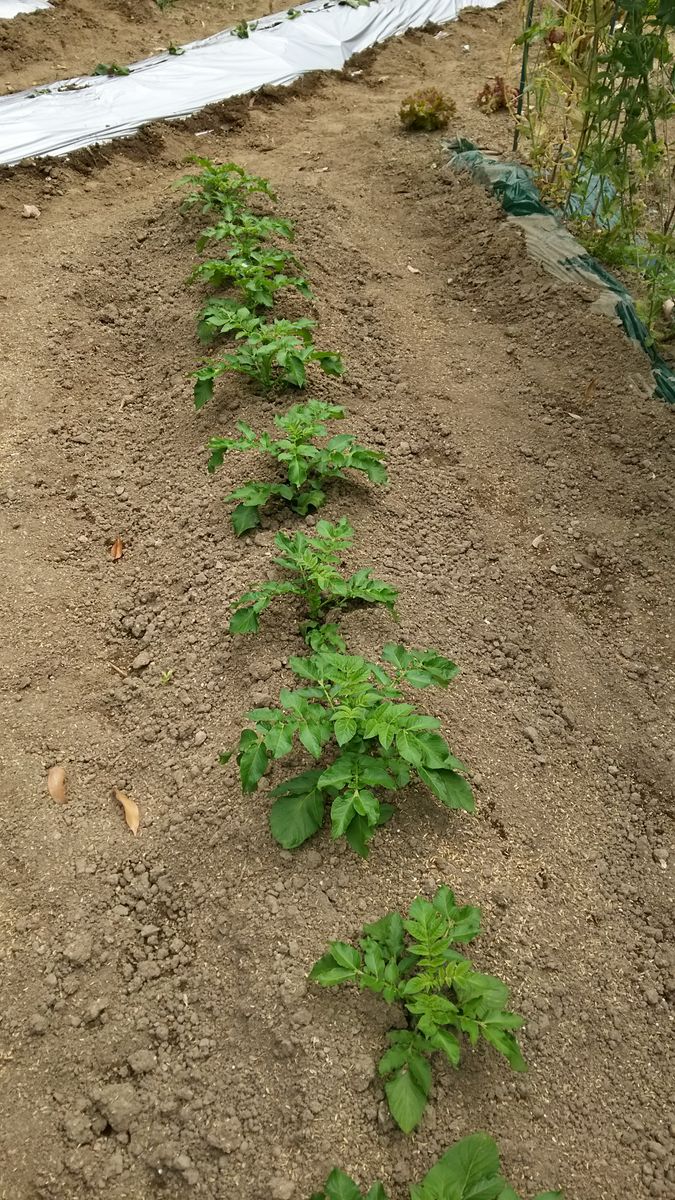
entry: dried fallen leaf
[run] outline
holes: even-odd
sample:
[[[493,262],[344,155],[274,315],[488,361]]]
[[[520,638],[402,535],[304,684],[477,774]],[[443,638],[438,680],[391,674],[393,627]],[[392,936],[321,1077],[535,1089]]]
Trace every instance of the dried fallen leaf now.
[[[110,556],[113,561],[117,561],[122,558],[124,551],[124,544],[120,536],[118,536],[113,543],[110,549]]]
[[[66,803],[66,773],[63,767],[59,766],[52,766],[48,773],[47,784],[50,797],[59,804]]]
[[[421,273],[420,269],[417,268],[409,264],[408,264],[407,268],[409,272],[413,274],[417,274]]]
[[[535,537],[532,541],[531,546],[536,549],[539,548],[544,540],[544,535],[540,534]]]
[[[138,806],[135,801],[130,798],[123,792],[117,789],[113,789],[115,798],[121,805],[124,811],[125,822],[135,836],[138,831],[140,823],[140,814]]]
[[[22,217],[26,219],[38,219],[41,215],[40,209],[34,205],[24,205],[22,209]]]

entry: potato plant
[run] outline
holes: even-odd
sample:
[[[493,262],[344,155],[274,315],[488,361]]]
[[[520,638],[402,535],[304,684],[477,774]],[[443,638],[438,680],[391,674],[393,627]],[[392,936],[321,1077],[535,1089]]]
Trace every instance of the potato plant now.
[[[431,903],[420,896],[413,901],[406,920],[396,911],[364,927],[357,947],[338,941],[330,942],[328,951],[313,967],[309,978],[325,987],[350,982],[381,995],[386,1002],[401,1004],[407,1027],[389,1031],[389,1045],[379,1062],[379,1075],[385,1078],[385,1091],[391,1115],[402,1130],[408,1134],[419,1124],[428,1100],[432,1078],[429,1060],[440,1051],[455,1068],[460,1064],[462,1034],[475,1046],[480,1038],[499,1051],[516,1071],[527,1070],[513,1031],[523,1026],[523,1020],[507,1010],[508,989],[499,979],[474,971],[470,962],[453,947],[473,941],[480,932],[480,909],[473,906],[458,907],[451,889],[441,886]]]
[[[197,250],[201,253],[210,242],[219,242],[224,241],[237,242],[242,249],[251,250],[276,237],[290,241],[294,240],[294,227],[291,221],[269,216],[259,216],[243,209],[232,219],[224,219],[202,231],[197,241]]]
[[[192,156],[188,160],[201,170],[181,177],[174,186],[190,188],[188,194],[182,203],[182,211],[188,211],[197,206],[202,214],[217,213],[225,220],[234,220],[238,214],[245,210],[248,197],[254,194],[262,194],[275,202],[276,196],[267,180],[250,174],[238,164],[231,162],[219,165],[204,157]]]
[[[236,753],[243,793],[253,793],[271,763],[292,754],[297,740],[317,763],[330,753],[330,761],[282,782],[271,792],[275,799],[269,817],[272,835],[286,850],[298,847],[321,827],[329,804],[332,838],[344,836],[353,850],[363,857],[368,856],[368,843],[379,826],[390,820],[395,807],[379,798],[378,791],[396,792],[406,788],[414,774],[447,808],[474,811],[474,801],[464,765],[453,755],[439,731],[439,719],[418,712],[405,700],[404,685],[422,689],[435,685],[445,688],[458,672],[455,664],[433,651],[408,651],[402,645],[386,644],[381,653],[390,670],[360,657],[324,647],[307,657],[292,657],[289,665],[303,685],[293,690],[284,687],[279,694],[279,708],[254,708],[247,715],[254,728],[242,731]],[[232,752],[221,756],[226,763]]]
[[[354,532],[347,519],[343,518],[335,524],[319,520],[314,536],[299,532],[293,535],[281,532],[275,537],[275,546],[283,553],[273,561],[295,577],[289,581],[269,581],[249,590],[234,603],[234,612],[229,625],[230,634],[258,632],[260,614],[265,611],[276,597],[290,595],[301,597],[308,616],[301,626],[302,635],[316,641],[315,634],[325,623],[328,613],[367,604],[383,604],[395,618],[395,605],[398,595],[397,589],[380,580],[374,579],[369,569],[361,569],[345,579],[338,568],[345,552],[351,544]]]
[[[342,359],[337,352],[320,350],[314,344],[311,333],[316,323],[308,318],[300,318],[294,321],[279,319],[269,323],[251,314],[235,333],[236,343],[234,350],[219,359],[206,364],[193,373],[195,378],[194,399],[196,408],[200,409],[213,396],[214,381],[229,372],[244,374],[263,392],[290,387],[301,389],[307,385],[307,367],[314,362],[326,375],[339,376],[345,371]]]
[[[410,1200],[520,1200],[517,1194],[502,1176],[498,1150],[495,1141],[485,1133],[475,1133],[461,1139],[446,1151],[420,1182],[410,1186]],[[312,1194],[309,1200],[389,1200],[382,1184],[376,1181],[367,1192],[362,1192],[354,1180],[338,1169],[333,1169],[320,1190]],[[563,1200],[563,1193],[559,1191],[547,1191],[536,1196],[532,1200]]]
[[[293,269],[300,266],[296,257],[287,251],[274,248],[256,247],[248,248],[237,241],[224,259],[210,260],[198,265],[191,274],[189,281],[207,283],[217,288],[235,288],[241,293],[243,302],[251,309],[259,307],[272,307],[277,292],[283,288],[293,288],[306,298],[312,298],[312,293],[306,277]],[[212,325],[212,337],[220,331],[216,325]],[[217,310],[218,300],[210,302]]]
[[[387,474],[381,452],[368,449],[358,444],[352,435],[342,434],[329,439],[325,446],[316,446],[316,439],[327,437],[326,422],[345,418],[345,409],[313,399],[302,404],[294,405],[283,415],[275,417],[274,421],[282,436],[273,439],[268,433],[258,434],[243,421],[236,422],[239,436],[235,438],[212,438],[208,444],[211,454],[207,468],[212,472],[222,465],[225,455],[231,451],[256,452],[270,456],[284,471],[284,482],[252,481],[230,493],[226,499],[239,501],[231,516],[232,524],[238,536],[260,525],[262,511],[272,499],[286,501],[293,511],[303,516],[323,506],[326,500],[326,488],[334,480],[343,479],[347,470],[361,471],[373,483],[387,483]]]

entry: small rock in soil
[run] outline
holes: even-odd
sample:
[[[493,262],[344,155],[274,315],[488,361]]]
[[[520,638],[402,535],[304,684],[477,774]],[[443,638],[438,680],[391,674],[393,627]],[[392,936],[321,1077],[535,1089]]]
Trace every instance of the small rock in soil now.
[[[138,671],[143,669],[150,665],[151,661],[151,654],[146,650],[140,652],[132,662],[132,669]]]
[[[83,1015],[83,1020],[85,1024],[90,1024],[97,1020],[108,1007],[109,1003],[108,998],[100,998],[93,1001],[88,1007]]]
[[[140,1110],[140,1104],[134,1088],[129,1084],[111,1084],[98,1090],[94,1098],[100,1111],[114,1131],[119,1133],[128,1131],[134,1119]]]
[[[153,1071],[156,1066],[156,1057],[149,1049],[140,1049],[129,1057],[128,1062],[131,1069],[134,1074],[144,1074]]]
[[[295,1186],[293,1182],[279,1176],[273,1176],[269,1182],[269,1193],[272,1200],[291,1200],[295,1190]]]
[[[64,956],[71,963],[76,966],[81,966],[87,963],[91,957],[93,946],[92,938],[90,934],[84,932],[75,936],[64,948]]]

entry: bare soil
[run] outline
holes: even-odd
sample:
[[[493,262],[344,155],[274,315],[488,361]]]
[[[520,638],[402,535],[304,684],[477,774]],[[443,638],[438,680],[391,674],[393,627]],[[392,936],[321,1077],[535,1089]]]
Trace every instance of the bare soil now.
[[[445,88],[458,102],[457,130],[506,151],[508,122],[477,113],[474,100],[487,75],[502,67],[518,11],[467,14],[440,39],[426,33],[395,41],[357,68],[278,99],[259,97],[236,128],[214,109],[200,127],[165,127],[77,162],[14,170],[0,181],[3,228],[0,382],[2,410],[0,673],[2,868],[0,872],[0,1193],[2,1200],[185,1197],[303,1200],[337,1163],[365,1184],[380,1176],[397,1199],[455,1137],[483,1128],[499,1140],[508,1174],[524,1195],[561,1186],[569,1200],[643,1200],[674,1195],[675,1140],[669,1101],[672,1078],[673,504],[672,411],[650,395],[645,358],[591,308],[592,293],[562,287],[526,259],[522,238],[490,196],[445,168],[438,136],[404,137],[395,119],[399,99],[422,81]],[[223,498],[252,468],[236,457],[210,478],[203,445],[239,417],[266,428],[280,407],[233,380],[196,416],[188,376],[198,360],[194,320],[199,295],[183,283],[194,260],[195,221],[180,216],[173,183],[194,148],[267,175],[280,192],[279,210],[298,223],[298,252],[313,282],[322,345],[343,351],[349,368],[343,382],[315,380],[315,393],[346,403],[349,429],[390,455],[390,488],[343,486],[332,494],[325,516],[348,515],[357,532],[350,567],[366,565],[401,589],[401,640],[448,653],[463,670],[450,692],[422,696],[473,773],[478,815],[451,815],[422,790],[408,789],[365,864],[323,833],[294,854],[280,852],[268,833],[266,793],[242,798],[233,766],[219,767],[216,754],[236,738],[248,706],[275,698],[299,644],[292,607],[268,618],[258,639],[228,638],[228,600],[269,574],[274,521],[253,538],[233,539]],[[485,930],[474,958],[506,980],[528,1024],[522,1040],[530,1073],[515,1077],[497,1056],[468,1050],[460,1073],[437,1065],[431,1107],[413,1138],[391,1128],[374,1071],[392,1014],[377,998],[307,986],[307,972],[327,942],[443,883],[483,909]],[[386,615],[359,612],[346,620],[350,645],[372,657],[393,632]],[[110,793],[122,787],[140,804],[142,829],[134,839]],[[56,762],[67,770],[68,804],[49,799],[45,777]],[[108,549],[119,534],[125,557],[113,564]],[[23,204],[38,204],[40,220],[22,220]],[[150,665],[130,667],[144,649]]]

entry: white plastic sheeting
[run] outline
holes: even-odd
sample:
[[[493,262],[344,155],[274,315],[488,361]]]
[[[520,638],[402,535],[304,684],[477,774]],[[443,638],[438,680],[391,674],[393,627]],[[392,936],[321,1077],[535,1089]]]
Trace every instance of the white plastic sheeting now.
[[[50,7],[49,0],[0,0],[0,19],[10,19],[20,14],[32,12]]]
[[[375,0],[369,5],[355,8],[338,4],[304,4],[297,19],[289,20],[285,12],[261,19],[246,39],[237,38],[229,30],[199,42],[191,43],[180,56],[163,54],[134,65],[130,76],[80,78],[0,98],[0,164],[12,165],[27,157],[66,154],[79,148],[131,134],[145,124],[158,119],[184,117],[205,106],[268,85],[287,85],[307,71],[340,69],[352,55],[386,39],[432,21],[439,24],[453,20],[465,6],[495,7],[501,0]]]

